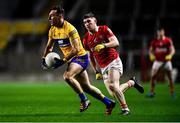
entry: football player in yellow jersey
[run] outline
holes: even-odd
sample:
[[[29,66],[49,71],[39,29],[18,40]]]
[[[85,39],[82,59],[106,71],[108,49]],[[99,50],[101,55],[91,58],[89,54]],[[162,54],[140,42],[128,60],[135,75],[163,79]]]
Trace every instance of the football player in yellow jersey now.
[[[51,27],[49,31],[48,41],[42,57],[42,66],[43,68],[47,68],[47,66],[45,62],[45,56],[50,52],[53,50],[54,43],[58,43],[59,47],[64,55],[64,58],[59,60],[60,59],[55,59],[56,61],[54,68],[56,68],[64,64],[64,63],[68,63],[67,69],[64,73],[63,76],[65,80],[73,89],[79,96],[81,101],[80,108],[80,112],[82,112],[88,108],[91,103],[90,102],[84,92],[85,92],[102,101],[106,106],[106,115],[110,115],[116,103],[112,100],[103,95],[101,91],[97,88],[91,85],[89,79],[86,69],[89,63],[88,55],[83,47],[81,42],[80,37],[75,27],[65,20],[64,19],[64,9],[56,6],[50,10],[49,16],[49,20],[51,25]]]

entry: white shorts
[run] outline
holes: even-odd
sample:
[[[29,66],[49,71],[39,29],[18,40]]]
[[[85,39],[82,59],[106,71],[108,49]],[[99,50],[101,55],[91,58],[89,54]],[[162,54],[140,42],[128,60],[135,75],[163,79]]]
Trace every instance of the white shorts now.
[[[158,61],[154,61],[152,68],[152,69],[156,69],[157,70],[161,68],[162,69],[168,70],[172,70],[172,65],[171,61],[164,62]]]
[[[119,57],[117,58],[110,63],[110,64],[103,68],[99,68],[101,69],[101,72],[103,76],[103,80],[108,79],[108,71],[112,69],[116,69],[118,72],[119,70],[120,76],[123,74],[123,67],[121,59]]]

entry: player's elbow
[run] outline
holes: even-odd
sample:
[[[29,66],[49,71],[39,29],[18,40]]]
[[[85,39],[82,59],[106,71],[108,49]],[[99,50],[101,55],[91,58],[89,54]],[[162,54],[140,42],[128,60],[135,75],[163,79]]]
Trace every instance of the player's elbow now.
[[[174,55],[176,52],[175,48],[173,48],[172,54]]]
[[[120,45],[118,40],[115,36],[113,39],[114,45],[114,47],[119,47],[119,45]]]
[[[115,47],[119,47],[119,41],[117,41],[115,45]]]
[[[114,42],[112,47],[119,47],[119,43],[120,42],[116,41]]]

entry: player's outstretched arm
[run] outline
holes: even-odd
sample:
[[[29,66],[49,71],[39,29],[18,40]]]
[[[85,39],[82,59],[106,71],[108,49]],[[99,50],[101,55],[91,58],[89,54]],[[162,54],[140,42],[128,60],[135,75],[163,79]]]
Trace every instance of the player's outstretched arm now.
[[[48,42],[46,46],[42,57],[41,64],[42,69],[48,69],[47,64],[45,62],[45,57],[48,53],[52,51],[54,43],[53,44],[53,39],[52,41],[49,37]]]
[[[43,54],[42,58],[45,58],[47,54],[53,50],[53,46],[54,44],[53,40],[49,38],[46,46]]]
[[[102,79],[102,75],[99,71],[98,69],[97,71],[97,66],[92,53],[90,53],[89,56],[90,60],[90,64],[93,70],[96,75],[96,80],[101,80]]]

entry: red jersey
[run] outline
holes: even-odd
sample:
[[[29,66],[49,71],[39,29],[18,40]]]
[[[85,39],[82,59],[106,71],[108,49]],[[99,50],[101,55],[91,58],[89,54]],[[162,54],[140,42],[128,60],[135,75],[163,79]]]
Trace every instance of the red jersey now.
[[[170,48],[172,45],[172,40],[170,38],[166,37],[165,38],[160,40],[156,39],[152,40],[151,42],[151,46],[155,56],[155,59],[158,61],[166,61],[165,58],[165,56],[169,54],[170,52]]]
[[[83,41],[84,46],[86,50],[90,51],[91,53],[94,57],[101,68],[104,68],[105,67],[115,59],[119,56],[119,55],[115,48],[105,48],[100,51],[101,52],[94,51],[94,47],[98,44],[109,42],[108,38],[115,35],[113,33],[107,26],[103,25],[105,26],[98,26],[98,31],[93,34],[91,34],[88,32],[86,33],[84,38]]]

